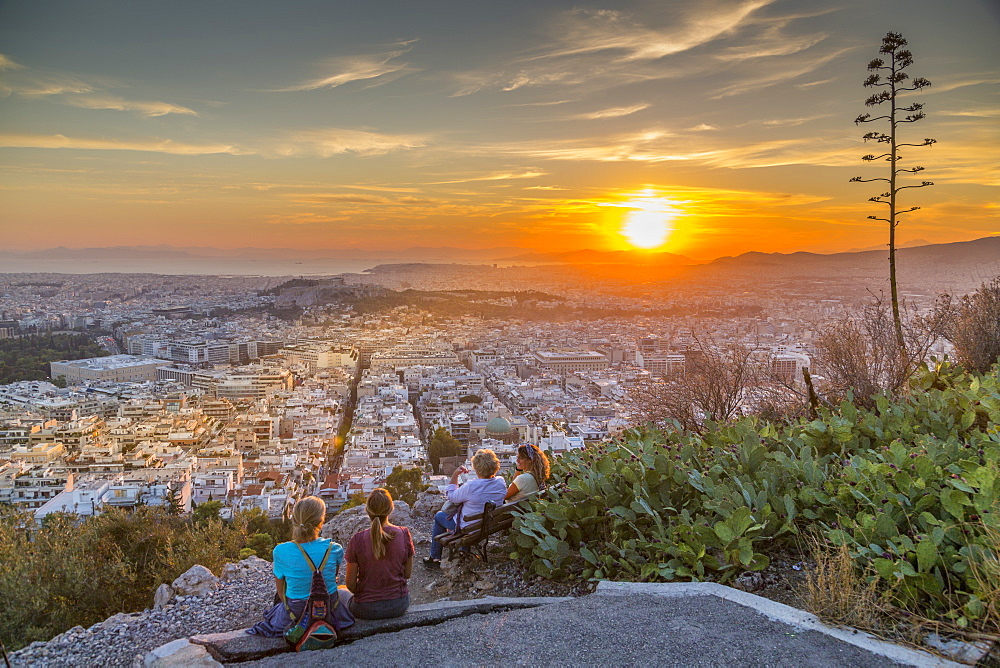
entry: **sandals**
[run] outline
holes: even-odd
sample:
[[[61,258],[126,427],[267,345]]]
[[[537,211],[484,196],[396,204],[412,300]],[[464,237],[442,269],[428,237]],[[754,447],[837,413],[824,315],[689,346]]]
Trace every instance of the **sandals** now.
[[[440,559],[436,559],[429,557],[424,557],[423,562],[424,566],[429,569],[441,569],[441,563]]]

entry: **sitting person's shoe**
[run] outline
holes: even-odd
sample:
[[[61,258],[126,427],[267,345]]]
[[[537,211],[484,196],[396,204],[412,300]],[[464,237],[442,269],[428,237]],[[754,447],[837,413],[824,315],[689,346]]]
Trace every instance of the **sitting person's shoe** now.
[[[441,563],[440,559],[436,559],[429,557],[424,557],[423,562],[424,566],[429,569],[441,569]]]

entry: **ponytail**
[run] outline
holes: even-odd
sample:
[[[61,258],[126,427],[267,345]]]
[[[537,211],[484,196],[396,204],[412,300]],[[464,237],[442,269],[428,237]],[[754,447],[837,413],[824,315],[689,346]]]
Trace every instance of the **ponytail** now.
[[[372,550],[376,559],[382,559],[385,554],[387,543],[394,537],[384,531],[383,526],[392,512],[394,507],[390,493],[385,488],[377,488],[369,494],[366,504],[366,510],[371,520],[371,532]]]

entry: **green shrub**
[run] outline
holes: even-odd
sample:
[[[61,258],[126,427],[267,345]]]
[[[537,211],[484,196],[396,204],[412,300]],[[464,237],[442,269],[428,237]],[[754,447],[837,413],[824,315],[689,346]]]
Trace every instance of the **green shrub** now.
[[[260,526],[259,518],[251,513],[239,513],[230,524],[208,516],[192,524],[162,508],[142,507],[130,513],[116,509],[81,522],[75,515],[57,514],[47,517],[41,528],[34,524],[32,515],[0,505],[0,598],[5,612],[0,616],[0,638],[9,650],[16,649],[36,640],[45,640],[75,625],[89,626],[118,612],[140,610],[151,605],[153,592],[160,583],[171,582],[196,563],[218,573],[226,562],[235,561],[246,546],[269,554],[275,540],[269,532],[250,533],[250,526]],[[266,524],[279,535],[284,529],[279,522]]]
[[[936,616],[947,616],[963,627],[971,622],[996,628],[999,623],[993,601],[1000,586],[996,559],[1000,521],[1000,383],[996,376],[969,376],[945,365],[919,375],[907,397],[894,403],[881,396],[869,411],[847,403],[814,419],[776,426],[750,417],[727,425],[712,425],[703,436],[677,432],[629,432],[621,440],[572,452],[556,460],[553,479],[566,481],[515,523],[513,557],[521,559],[542,576],[651,581],[710,579],[725,582],[744,570],[761,570],[769,564],[766,553],[804,531],[849,548],[861,572],[871,567],[886,590],[891,583],[897,603]]]

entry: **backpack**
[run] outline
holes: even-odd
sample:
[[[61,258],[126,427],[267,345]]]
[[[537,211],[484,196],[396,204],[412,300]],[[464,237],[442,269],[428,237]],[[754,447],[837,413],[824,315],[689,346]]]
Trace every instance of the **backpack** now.
[[[332,546],[331,542],[318,569],[300,544],[295,543],[313,572],[310,593],[300,618],[296,620],[287,604],[287,600],[283,600],[294,625],[284,632],[284,638],[297,652],[301,651],[333,648],[340,639],[341,628],[335,614],[336,609],[339,604],[339,595],[329,594],[322,571],[328,560]]]

